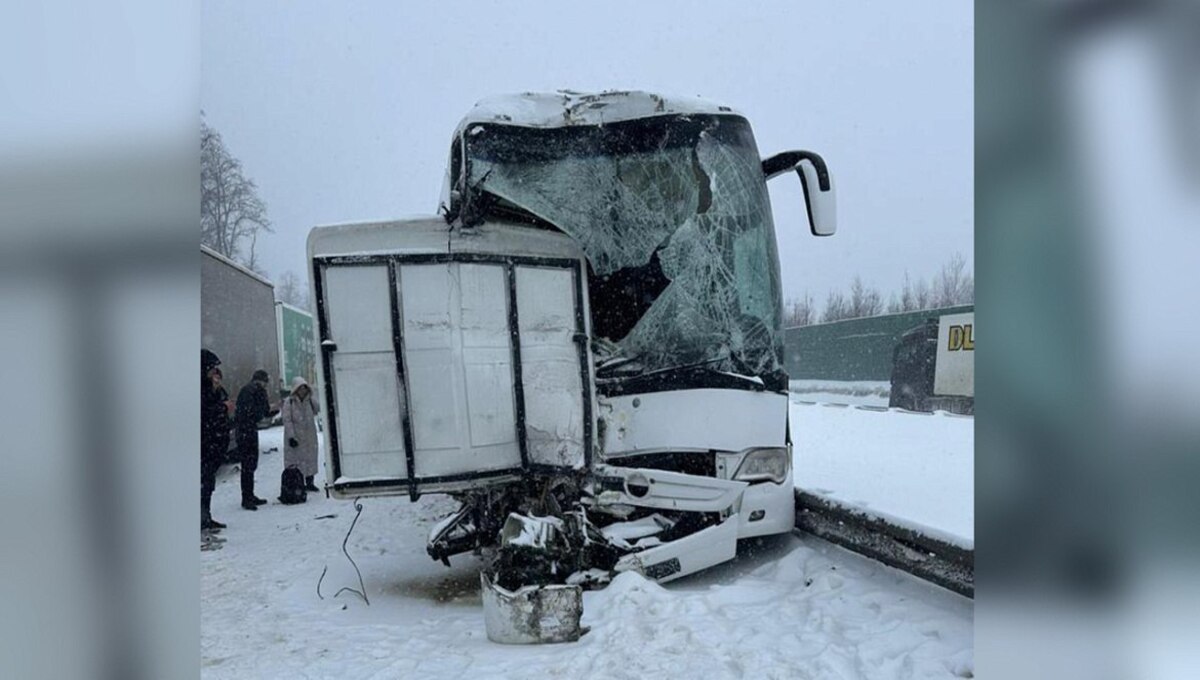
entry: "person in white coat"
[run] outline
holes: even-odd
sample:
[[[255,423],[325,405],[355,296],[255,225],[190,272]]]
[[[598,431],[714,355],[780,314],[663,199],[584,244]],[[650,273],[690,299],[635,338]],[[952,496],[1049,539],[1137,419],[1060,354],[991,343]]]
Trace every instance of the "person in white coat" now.
[[[319,408],[311,389],[303,377],[296,376],[293,381],[291,393],[284,401],[281,407],[281,414],[284,427],[285,448],[284,467],[297,466],[305,477],[307,491],[312,492],[320,491],[313,483],[318,464],[318,448],[316,418]]]

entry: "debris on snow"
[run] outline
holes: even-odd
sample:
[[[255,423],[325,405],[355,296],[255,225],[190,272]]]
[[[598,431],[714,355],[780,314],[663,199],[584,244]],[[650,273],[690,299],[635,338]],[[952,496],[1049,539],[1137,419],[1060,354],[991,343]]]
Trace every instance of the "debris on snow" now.
[[[566,579],[566,583],[572,585],[603,585],[611,581],[613,574],[609,571],[594,568],[573,573]]]
[[[524,516],[511,513],[501,531],[500,537],[502,545],[515,546],[523,546],[540,550],[550,549],[552,541],[561,540],[564,522],[556,517],[534,517]]]
[[[638,541],[655,535],[675,525],[675,521],[656,513],[652,515],[631,521],[613,523],[601,529],[602,534],[610,541],[621,548],[630,549],[636,547],[647,547],[659,541]]]

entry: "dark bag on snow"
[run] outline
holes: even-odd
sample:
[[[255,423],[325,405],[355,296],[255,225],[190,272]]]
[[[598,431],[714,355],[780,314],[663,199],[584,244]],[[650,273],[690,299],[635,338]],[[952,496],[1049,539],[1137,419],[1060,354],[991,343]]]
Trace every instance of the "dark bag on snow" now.
[[[281,493],[279,497],[279,501],[284,504],[295,504],[307,502],[307,492],[305,488],[305,480],[304,476],[299,468],[295,466],[291,466],[284,469],[281,476]]]

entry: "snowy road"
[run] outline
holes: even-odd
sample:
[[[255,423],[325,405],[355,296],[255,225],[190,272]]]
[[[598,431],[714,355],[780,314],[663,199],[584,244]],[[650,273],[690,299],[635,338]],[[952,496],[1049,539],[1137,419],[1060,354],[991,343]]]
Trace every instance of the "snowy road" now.
[[[276,503],[282,454],[263,455],[258,472],[258,494],[272,501],[255,513],[239,509],[237,474],[224,467],[213,502],[215,517],[229,524],[223,549],[201,553],[202,665],[204,678],[362,678],[433,677],[642,678],[656,677],[755,678],[970,678],[973,670],[972,602],[814,538],[787,536],[742,546],[744,554],[733,562],[663,587],[625,573],[605,590],[585,594],[584,625],[591,629],[577,644],[514,648],[486,641],[475,558],[455,557],[449,569],[427,558],[423,545],[430,524],[453,507],[448,499],[430,496],[413,505],[403,498],[369,499],[348,546],[362,570],[371,606],[349,592],[332,597],[343,586],[358,586],[357,577],[341,552],[341,541],[354,516],[353,504],[312,495],[307,505],[285,506]],[[282,445],[280,428],[262,432],[263,449]],[[318,598],[317,582],[325,565],[329,570]]]

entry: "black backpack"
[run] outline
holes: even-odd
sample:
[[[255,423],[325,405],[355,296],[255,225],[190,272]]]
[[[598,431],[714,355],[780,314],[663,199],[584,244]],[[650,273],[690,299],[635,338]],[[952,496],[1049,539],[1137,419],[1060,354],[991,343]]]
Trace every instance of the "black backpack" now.
[[[281,477],[281,493],[279,497],[280,503],[287,504],[295,504],[307,502],[307,492],[305,488],[305,479],[300,469],[295,466],[289,466],[283,470]]]

